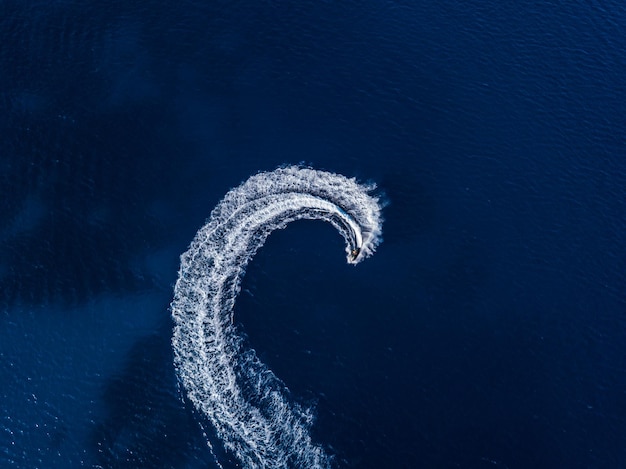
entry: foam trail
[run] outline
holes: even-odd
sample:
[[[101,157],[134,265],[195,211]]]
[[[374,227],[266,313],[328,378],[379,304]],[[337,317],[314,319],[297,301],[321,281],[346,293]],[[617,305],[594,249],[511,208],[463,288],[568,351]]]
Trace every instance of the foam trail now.
[[[348,264],[356,264],[372,254],[381,239],[381,211],[378,198],[371,195],[375,185],[362,185],[341,175],[294,166],[254,175],[238,187],[229,191],[213,211],[207,223],[199,230],[188,251],[181,256],[181,265],[171,308],[175,325],[173,336],[174,360],[180,380],[190,401],[210,422],[225,448],[235,456],[245,468],[329,468],[332,461],[323,448],[312,441],[309,431],[313,418],[311,411],[294,403],[283,383],[258,359],[253,351],[242,346],[242,340],[233,323],[233,307],[246,266],[271,232],[299,219],[316,219],[329,221],[345,239]]]

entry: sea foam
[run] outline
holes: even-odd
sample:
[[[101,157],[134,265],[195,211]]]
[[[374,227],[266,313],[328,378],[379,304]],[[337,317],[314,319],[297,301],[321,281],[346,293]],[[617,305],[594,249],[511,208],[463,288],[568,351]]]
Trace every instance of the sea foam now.
[[[378,197],[373,196],[374,184],[364,185],[342,175],[296,166],[290,166],[254,175],[241,185],[229,191],[212,212],[208,221],[197,233],[188,250],[181,257],[181,264],[171,309],[174,322],[173,344],[175,366],[187,397],[199,412],[206,417],[225,449],[230,452],[247,468],[327,468],[331,466],[331,458],[320,445],[312,441],[309,430],[313,421],[312,411],[294,402],[285,386],[257,357],[253,350],[243,346],[241,337],[233,324],[233,308],[247,264],[272,231],[283,228],[292,221],[303,219],[318,219],[330,222],[345,239],[347,263],[356,264],[373,254],[381,239],[381,208]]]

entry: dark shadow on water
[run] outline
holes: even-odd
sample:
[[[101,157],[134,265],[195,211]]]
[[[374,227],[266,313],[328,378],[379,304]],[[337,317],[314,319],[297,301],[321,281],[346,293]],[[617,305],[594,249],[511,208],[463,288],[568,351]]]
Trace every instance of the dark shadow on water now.
[[[97,463],[106,468],[164,468],[213,467],[212,457],[195,418],[181,400],[178,391],[172,360],[172,350],[170,342],[169,328],[163,328],[163,332],[158,335],[152,335],[137,342],[130,352],[124,370],[109,381],[104,390],[104,400],[108,413],[106,420],[97,425],[92,436],[93,451],[97,454]]]
[[[138,126],[134,118],[154,113],[149,105],[115,117],[117,125],[104,129],[105,120],[86,115],[83,123],[68,130],[63,123],[30,122],[28,131],[18,130],[19,136],[5,139],[5,149],[11,153],[11,161],[0,175],[0,184],[3,188],[2,207],[5,222],[0,230],[0,262],[8,266],[8,272],[0,278],[0,303],[11,304],[16,301],[31,303],[59,302],[73,306],[103,291],[126,293],[148,288],[153,284],[148,271],[135,261],[160,245],[167,233],[158,217],[149,212],[157,191],[158,173],[146,171],[148,151],[138,152],[143,140],[152,140],[144,126]],[[102,142],[94,142],[93,128],[100,128]],[[159,119],[151,119],[151,125],[159,125]]]
[[[178,42],[187,33],[163,30],[163,25],[152,20],[166,18],[169,25],[189,21],[194,15],[185,9],[149,2],[138,5],[113,1],[104,9],[94,5],[69,2],[51,2],[45,9],[23,2],[3,2],[0,6],[0,69],[6,71],[0,77],[0,142],[0,309],[18,303],[75,306],[102,292],[127,293],[152,287],[151,273],[141,265],[142,255],[159,250],[181,224],[179,207],[194,199],[186,162],[194,158],[193,143],[186,142],[177,114],[180,97],[176,72],[201,46]],[[203,175],[196,187],[206,187],[208,168],[195,163],[193,173]],[[185,192],[178,189],[182,179],[186,180]]]

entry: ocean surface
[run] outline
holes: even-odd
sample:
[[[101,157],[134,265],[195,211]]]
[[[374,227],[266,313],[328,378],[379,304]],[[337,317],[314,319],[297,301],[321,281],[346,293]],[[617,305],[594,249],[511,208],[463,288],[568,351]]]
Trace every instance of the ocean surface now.
[[[289,403],[311,410],[310,437],[336,468],[626,468],[626,8],[621,1],[309,1],[120,1],[0,0],[0,468],[245,468],[191,401],[174,365],[172,303],[182,255],[226,192],[256,173],[295,163],[375,183],[383,206],[383,240],[374,255],[355,266],[347,264],[343,239],[327,222],[303,219],[273,233],[248,264],[232,319],[245,344],[285,386]]]

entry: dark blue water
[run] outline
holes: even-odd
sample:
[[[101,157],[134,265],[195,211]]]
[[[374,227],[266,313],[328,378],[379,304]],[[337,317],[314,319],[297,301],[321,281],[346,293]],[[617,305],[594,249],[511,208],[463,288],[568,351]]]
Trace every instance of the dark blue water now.
[[[172,363],[170,305],[179,257],[223,194],[253,173],[296,162],[377,182],[389,203],[385,210],[384,242],[374,257],[354,268],[345,264],[342,241],[332,228],[320,222],[300,222],[272,235],[248,269],[235,315],[258,354],[290,388],[295,400],[316,406],[314,437],[344,468],[605,468],[626,466],[626,31],[626,9],[618,2],[300,2],[10,1],[0,2],[0,467],[216,468],[193,410],[181,397]]]

